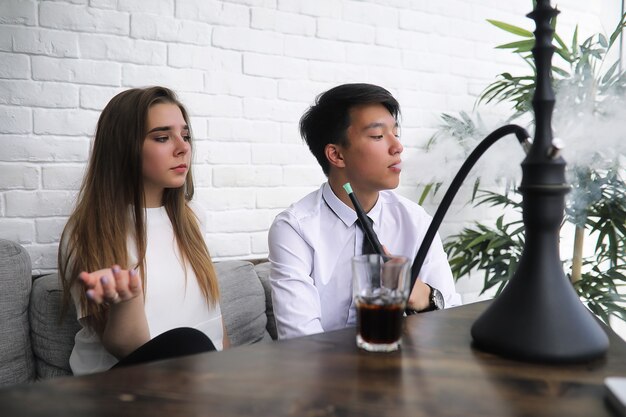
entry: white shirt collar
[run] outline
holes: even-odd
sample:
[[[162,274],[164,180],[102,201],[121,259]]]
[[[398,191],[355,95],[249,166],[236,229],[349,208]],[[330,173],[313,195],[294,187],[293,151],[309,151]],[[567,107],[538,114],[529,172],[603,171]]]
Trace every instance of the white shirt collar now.
[[[323,185],[322,196],[325,202],[334,213],[347,227],[352,227],[358,218],[356,212],[337,197],[328,182]],[[375,224],[380,224],[380,218],[382,203],[381,199],[379,195],[374,206],[367,214]]]

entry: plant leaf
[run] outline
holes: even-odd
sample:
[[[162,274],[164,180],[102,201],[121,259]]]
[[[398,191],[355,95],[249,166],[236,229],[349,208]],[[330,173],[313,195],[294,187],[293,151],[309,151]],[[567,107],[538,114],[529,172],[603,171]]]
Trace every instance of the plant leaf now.
[[[487,19],[488,22],[497,27],[507,32],[520,36],[528,38],[533,38],[533,33],[525,29],[503,22],[491,19]]]

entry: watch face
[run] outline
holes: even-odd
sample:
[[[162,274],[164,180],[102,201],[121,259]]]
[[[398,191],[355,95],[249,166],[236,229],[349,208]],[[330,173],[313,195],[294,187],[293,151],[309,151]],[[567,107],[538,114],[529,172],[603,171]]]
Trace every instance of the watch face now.
[[[441,292],[435,288],[433,288],[433,296],[432,298],[435,305],[436,309],[440,310],[444,308],[445,304],[443,296]]]

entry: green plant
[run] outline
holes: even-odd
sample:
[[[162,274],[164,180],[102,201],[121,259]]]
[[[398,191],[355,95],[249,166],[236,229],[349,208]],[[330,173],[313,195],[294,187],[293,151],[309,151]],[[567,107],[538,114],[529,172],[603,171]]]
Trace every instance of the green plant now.
[[[622,294],[626,284],[626,184],[619,154],[597,151],[592,156],[593,164],[568,164],[568,177],[573,188],[568,199],[564,222],[575,226],[575,239],[572,257],[564,261],[564,268],[570,268],[569,276],[579,296],[594,313],[608,324],[611,315],[626,321],[626,295]],[[494,226],[478,222],[447,239],[444,245],[456,280],[477,269],[484,272],[483,292],[495,287],[496,295],[500,293],[517,268],[524,242],[524,227],[522,222],[520,201],[512,197],[508,190],[503,193],[481,190],[475,204],[508,208],[507,214],[499,217]],[[554,38],[555,53],[561,60],[552,66],[552,76],[559,101],[565,102],[570,106],[587,110],[597,119],[609,114],[616,101],[622,103],[626,89],[626,72],[619,72],[617,61],[604,70],[606,55],[626,25],[625,14],[613,33],[608,37],[598,33],[578,43],[578,28],[574,32],[570,45],[566,45],[556,31]],[[531,111],[531,101],[534,90],[536,70],[530,52],[534,44],[533,34],[528,30],[502,22],[489,20],[492,25],[523,39],[496,47],[511,51],[521,57],[531,70],[531,74],[517,75],[503,73],[482,92],[476,103],[509,102],[514,112],[509,120],[517,119]],[[454,137],[463,132],[464,127],[472,125],[470,117],[462,115],[460,119],[445,114],[443,132]],[[595,249],[592,255],[584,257],[581,250],[585,235],[595,238]],[[555,30],[557,21],[555,17],[551,23]]]

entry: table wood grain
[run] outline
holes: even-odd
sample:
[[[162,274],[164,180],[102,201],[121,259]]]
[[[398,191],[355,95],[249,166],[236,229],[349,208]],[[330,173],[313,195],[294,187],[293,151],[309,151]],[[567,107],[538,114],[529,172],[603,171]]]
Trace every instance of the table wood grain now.
[[[626,375],[626,343],[610,330],[610,349],[606,357],[589,363],[570,365],[544,365],[513,361],[476,350],[471,346],[470,327],[489,302],[484,302],[408,317],[405,321],[401,351],[390,353],[370,353],[356,349],[354,328],[285,341],[260,344],[115,370],[83,377],[66,377],[0,389],[0,415],[5,416],[71,416],[75,415],[104,416],[303,416],[307,417],[348,416],[613,416],[605,404],[603,378],[613,375]]]

